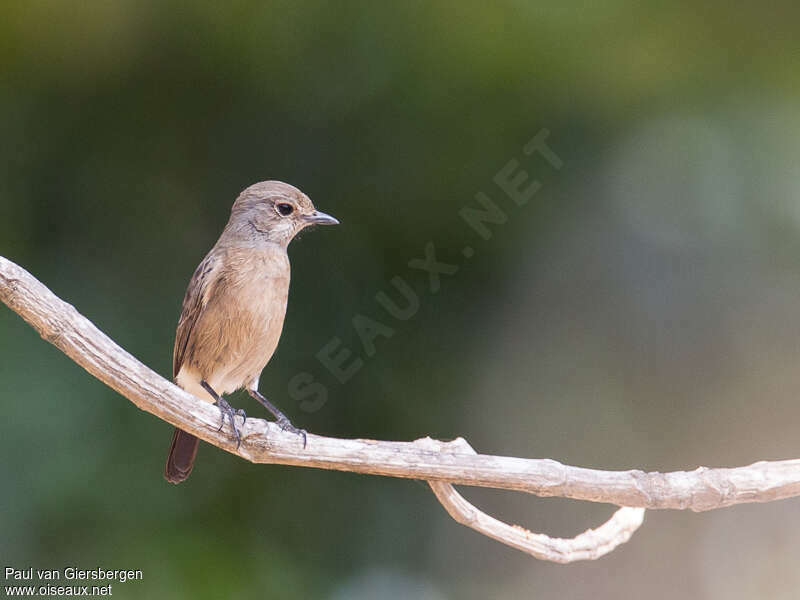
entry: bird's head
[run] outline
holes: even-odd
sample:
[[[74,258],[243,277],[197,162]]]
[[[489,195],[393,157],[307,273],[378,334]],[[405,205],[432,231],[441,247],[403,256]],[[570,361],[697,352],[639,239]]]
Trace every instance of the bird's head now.
[[[228,228],[234,230],[240,235],[244,234],[286,246],[303,229],[311,225],[334,225],[339,223],[337,219],[325,213],[316,210],[310,199],[298,189],[288,184],[277,181],[265,181],[254,184],[243,190],[233,205]]]

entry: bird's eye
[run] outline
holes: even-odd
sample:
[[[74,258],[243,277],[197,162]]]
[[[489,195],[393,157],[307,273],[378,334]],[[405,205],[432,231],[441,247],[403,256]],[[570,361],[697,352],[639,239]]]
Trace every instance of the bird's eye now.
[[[293,212],[294,208],[291,204],[285,203],[280,203],[275,206],[280,215],[284,216],[288,216]]]

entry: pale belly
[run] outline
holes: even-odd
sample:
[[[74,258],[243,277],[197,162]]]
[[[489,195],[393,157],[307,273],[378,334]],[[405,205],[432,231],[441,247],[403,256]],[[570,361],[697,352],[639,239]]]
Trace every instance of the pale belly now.
[[[257,383],[261,372],[272,356],[278,344],[282,329],[288,295],[288,267],[285,277],[266,276],[258,268],[250,272],[240,267],[227,281],[224,291],[217,293],[204,309],[190,335],[191,356],[182,366],[175,380],[185,390],[202,399],[213,402],[213,397],[199,384],[204,379],[220,396]]]

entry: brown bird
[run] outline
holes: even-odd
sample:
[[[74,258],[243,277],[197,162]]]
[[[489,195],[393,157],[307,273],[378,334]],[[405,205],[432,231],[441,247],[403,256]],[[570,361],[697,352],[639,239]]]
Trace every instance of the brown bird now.
[[[281,334],[287,304],[290,276],[287,247],[296,234],[309,225],[338,225],[336,218],[316,210],[309,198],[293,186],[277,181],[265,181],[250,186],[241,193],[233,205],[230,218],[219,239],[194,272],[185,295],[177,328],[173,358],[173,378],[179,386],[199,398],[216,404],[221,410],[221,429],[228,417],[238,444],[241,440],[234,418],[236,414],[246,418],[243,410],[234,410],[222,396],[242,388],[271,412],[282,429],[302,435],[305,444],[305,431],[295,428],[283,413],[258,392],[259,376],[275,351]],[[195,436],[176,428],[170,446],[164,474],[168,482],[179,483],[187,478],[192,470],[199,442]]]

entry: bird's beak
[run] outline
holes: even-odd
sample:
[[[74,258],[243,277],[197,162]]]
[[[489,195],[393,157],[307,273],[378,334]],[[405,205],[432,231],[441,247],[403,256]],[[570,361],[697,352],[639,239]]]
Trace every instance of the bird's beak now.
[[[325,225],[338,225],[339,221],[332,216],[320,211],[315,211],[314,213],[305,217],[308,224]]]

